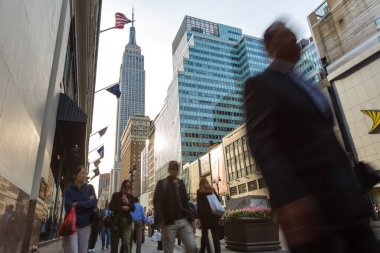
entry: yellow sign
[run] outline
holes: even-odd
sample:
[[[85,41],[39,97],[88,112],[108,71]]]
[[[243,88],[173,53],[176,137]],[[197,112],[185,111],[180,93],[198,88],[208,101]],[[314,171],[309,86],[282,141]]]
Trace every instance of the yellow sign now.
[[[372,118],[373,124],[372,128],[369,132],[369,134],[376,134],[380,132],[380,110],[361,110],[361,112],[367,115]]]

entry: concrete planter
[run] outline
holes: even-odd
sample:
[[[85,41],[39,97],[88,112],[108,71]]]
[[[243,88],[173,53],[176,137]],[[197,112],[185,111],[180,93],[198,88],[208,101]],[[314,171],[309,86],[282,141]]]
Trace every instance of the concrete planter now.
[[[225,221],[225,228],[224,226],[227,249],[231,250],[245,252],[277,251],[281,249],[279,238],[279,226],[273,223],[272,219],[268,218],[259,218],[247,217],[245,218],[241,218],[234,220]]]

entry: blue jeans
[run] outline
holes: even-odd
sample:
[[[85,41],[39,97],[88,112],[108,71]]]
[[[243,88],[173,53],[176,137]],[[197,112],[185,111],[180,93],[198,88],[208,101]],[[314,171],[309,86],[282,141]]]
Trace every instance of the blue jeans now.
[[[101,232],[102,242],[102,248],[104,248],[105,246],[105,239],[106,241],[106,247],[108,247],[109,247],[110,243],[110,238],[111,234],[110,232],[110,228],[105,228],[107,227],[102,226]],[[106,239],[105,237],[107,237],[107,241]]]

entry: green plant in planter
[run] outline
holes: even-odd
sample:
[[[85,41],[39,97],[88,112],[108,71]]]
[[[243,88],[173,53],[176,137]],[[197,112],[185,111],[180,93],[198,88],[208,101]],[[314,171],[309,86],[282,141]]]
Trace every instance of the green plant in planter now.
[[[225,212],[222,218],[225,221],[233,220],[246,217],[263,218],[267,218],[272,217],[272,210],[269,208],[265,208],[257,207],[259,208],[248,207],[250,208],[245,208],[236,210],[228,211]]]
[[[281,249],[279,238],[279,226],[272,221],[272,210],[269,208],[246,208],[232,211],[226,211],[223,217],[225,236],[225,240],[227,248],[232,251],[253,252],[273,251],[277,251]]]

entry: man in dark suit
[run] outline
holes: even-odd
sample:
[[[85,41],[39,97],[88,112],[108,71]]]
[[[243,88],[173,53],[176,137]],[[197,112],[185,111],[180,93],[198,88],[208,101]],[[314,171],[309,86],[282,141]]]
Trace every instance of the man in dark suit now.
[[[369,226],[368,210],[365,198],[361,193],[350,162],[337,140],[333,130],[333,116],[327,100],[320,92],[296,75],[293,69],[300,57],[300,49],[297,43],[295,34],[282,22],[275,22],[264,33],[264,44],[274,62],[260,75],[250,78],[245,85],[245,108],[249,146],[253,156],[263,175],[269,189],[273,208],[282,228],[290,250],[294,253],[303,252],[307,253],[348,252],[357,253],[380,252],[379,244]]]
[[[162,232],[162,241],[164,253],[171,253],[173,252],[176,235],[185,244],[185,253],[194,253],[197,249],[191,223],[194,217],[192,217],[189,205],[189,199],[188,199],[185,186],[182,180],[178,179],[179,169],[180,167],[177,161],[170,161],[168,168],[169,176],[157,182],[153,200],[155,213],[155,222]]]

